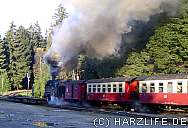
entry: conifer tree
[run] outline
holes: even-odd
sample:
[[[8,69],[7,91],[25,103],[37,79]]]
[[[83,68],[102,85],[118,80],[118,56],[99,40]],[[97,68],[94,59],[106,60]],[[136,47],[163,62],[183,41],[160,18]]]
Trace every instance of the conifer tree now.
[[[30,41],[32,45],[33,43],[34,49],[41,47],[39,48],[45,48],[46,46],[46,42],[43,38],[40,26],[38,22],[34,23],[36,24],[30,26],[29,28],[30,36]]]
[[[5,36],[4,41],[6,45],[7,43],[7,51],[6,51],[8,67],[7,70],[8,77],[10,81],[11,86],[13,86],[13,82],[12,79],[14,72],[15,74],[14,66],[12,62],[13,62],[12,58],[13,56],[12,51],[13,53],[13,44],[15,40],[16,32],[16,24],[15,26],[14,22],[11,22],[9,29],[5,34]]]
[[[6,50],[7,50],[5,46],[7,46],[4,44],[7,42],[5,42],[1,39],[1,35],[0,37],[0,91],[2,95],[4,91],[5,92],[6,92],[10,90],[11,88],[9,82],[9,81],[6,70],[7,68],[7,63],[6,59],[7,61]]]
[[[48,65],[44,64],[42,58],[42,57],[45,53],[44,48],[37,48],[35,51],[35,58],[34,71],[34,75],[35,79],[34,80],[34,96],[37,97],[43,97],[44,93],[44,92],[46,81],[50,79],[50,73]]]
[[[6,62],[6,60],[5,62],[6,58],[4,46],[4,42],[1,37],[0,35],[0,73],[1,75],[4,71],[5,73],[6,67],[6,63],[5,65]]]
[[[29,72],[31,61],[31,48],[32,46],[29,41],[29,34],[27,30],[22,26],[20,26],[16,31],[15,27],[11,27],[9,31],[7,33],[6,40],[9,44],[10,48],[9,54],[10,54],[9,60],[10,58],[9,68],[8,70],[10,81],[11,82],[14,89],[20,89],[24,87],[24,79],[26,75],[27,72]]]
[[[63,22],[64,19],[68,17],[68,15],[65,8],[60,4],[56,10],[56,11],[53,17],[54,21],[54,22],[52,26],[53,27],[55,27],[59,25]]]

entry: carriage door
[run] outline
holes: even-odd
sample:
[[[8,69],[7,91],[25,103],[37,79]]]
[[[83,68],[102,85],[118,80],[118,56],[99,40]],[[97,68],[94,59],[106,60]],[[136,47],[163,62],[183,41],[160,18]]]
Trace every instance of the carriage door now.
[[[86,89],[86,85],[82,83],[80,86],[80,95],[79,93],[80,97],[80,101],[84,101],[86,98],[87,93]]]

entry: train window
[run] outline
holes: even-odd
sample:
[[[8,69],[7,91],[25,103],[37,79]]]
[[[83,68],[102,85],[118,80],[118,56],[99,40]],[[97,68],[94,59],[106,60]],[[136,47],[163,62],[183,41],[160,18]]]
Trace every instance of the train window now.
[[[96,91],[96,85],[93,85],[93,93],[97,92]]]
[[[103,85],[102,88],[102,92],[105,93],[106,91],[106,85]]]
[[[147,87],[146,83],[143,83],[142,86],[142,92],[145,92],[143,93],[147,92]]]
[[[178,82],[177,87],[177,93],[182,93],[182,82]]]
[[[188,92],[188,80],[187,82],[187,94]]]
[[[115,84],[113,84],[113,92],[117,92],[117,85]]]
[[[122,84],[119,84],[119,93],[122,93],[123,92],[123,88]]]
[[[173,91],[173,83],[172,82],[168,82],[167,87],[167,93],[172,93]]]
[[[91,85],[88,85],[88,93],[91,93]]]
[[[111,92],[111,85],[109,83],[108,88],[108,92]]]
[[[155,92],[155,84],[154,83],[150,83],[150,91],[151,93]]]
[[[159,92],[163,92],[163,87],[164,89],[163,84],[163,83],[159,83]]]
[[[100,93],[101,91],[101,85],[97,85],[97,92]]]

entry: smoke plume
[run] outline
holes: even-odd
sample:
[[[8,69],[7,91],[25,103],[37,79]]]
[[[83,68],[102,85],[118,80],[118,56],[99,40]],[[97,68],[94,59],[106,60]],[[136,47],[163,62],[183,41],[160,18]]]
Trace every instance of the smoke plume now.
[[[55,54],[58,56],[59,66],[65,67],[70,64],[67,64],[74,59],[80,54],[84,54],[88,56],[100,59],[113,55],[117,54],[121,44],[121,35],[124,33],[128,33],[132,31],[131,21],[137,21],[148,22],[153,15],[165,12],[169,15],[173,15],[176,13],[176,9],[178,5],[178,0],[65,0],[62,2],[62,6],[65,7],[69,17],[65,19],[54,31],[53,37],[53,41],[51,47],[46,55],[46,58],[51,59]]]

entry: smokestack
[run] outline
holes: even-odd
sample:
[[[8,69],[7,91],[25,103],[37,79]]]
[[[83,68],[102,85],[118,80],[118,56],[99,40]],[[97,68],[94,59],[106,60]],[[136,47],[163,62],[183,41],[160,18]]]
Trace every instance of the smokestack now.
[[[68,14],[68,18],[54,30],[53,41],[51,46],[47,54],[46,53],[46,58],[52,58],[53,54],[57,54],[61,57],[58,60],[58,66],[65,68],[71,64],[77,58],[79,54],[84,54],[90,57],[101,59],[113,55],[118,55],[118,51],[120,47],[121,43],[121,37],[123,33],[129,33],[132,29],[131,22],[135,21],[139,21],[146,22],[150,20],[150,17],[156,14],[164,13],[164,12],[171,16],[171,15],[175,15],[179,0],[117,0],[119,1],[113,0],[63,0],[62,5],[65,7]]]

